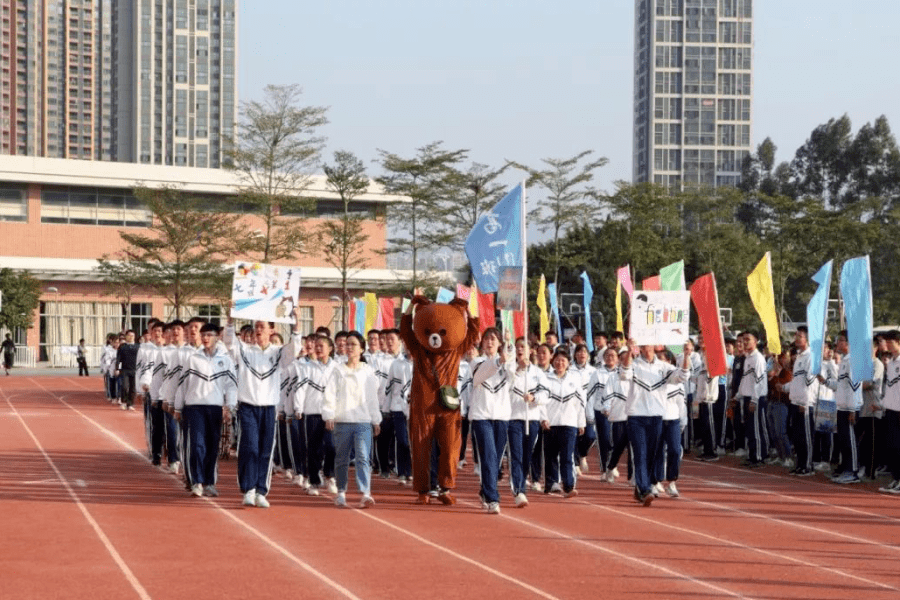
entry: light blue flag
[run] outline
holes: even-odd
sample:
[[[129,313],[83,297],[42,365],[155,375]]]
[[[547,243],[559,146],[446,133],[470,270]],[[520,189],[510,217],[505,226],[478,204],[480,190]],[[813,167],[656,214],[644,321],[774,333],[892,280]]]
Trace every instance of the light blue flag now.
[[[843,264],[840,280],[840,289],[844,304],[847,325],[849,349],[851,364],[851,377],[854,382],[860,382],[871,379],[874,366],[872,360],[873,308],[869,255],[848,260]]]
[[[583,271],[580,277],[584,280],[583,293],[583,298],[585,318],[585,338],[587,347],[590,353],[594,351],[594,347],[592,331],[591,315],[590,311],[593,295],[593,290],[587,273]]]
[[[498,291],[499,277],[503,266],[523,266],[521,228],[523,212],[523,186],[520,184],[513,189],[490,210],[479,219],[467,237],[465,244],[465,252],[470,263],[475,281],[481,293],[493,293]]]
[[[453,300],[455,296],[454,292],[448,289],[441,287],[438,291],[436,297],[436,303],[448,303]]]
[[[547,285],[547,292],[549,296],[551,304],[551,314],[553,315],[557,329],[557,336],[560,343],[563,341],[562,326],[557,299],[556,288],[556,283],[551,283]]]
[[[366,334],[365,327],[366,329],[366,302],[362,299],[354,300],[356,307],[354,329],[365,336]]]
[[[807,306],[807,316],[808,338],[811,351],[811,357],[809,371],[810,376],[820,375],[825,337],[827,326],[827,311],[830,292],[833,260],[828,260],[812,278],[819,286]]]

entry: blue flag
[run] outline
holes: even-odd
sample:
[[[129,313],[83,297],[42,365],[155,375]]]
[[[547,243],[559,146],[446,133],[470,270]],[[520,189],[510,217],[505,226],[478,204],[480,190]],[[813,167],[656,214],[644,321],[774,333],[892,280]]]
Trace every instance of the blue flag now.
[[[356,308],[354,329],[366,336],[366,302],[362,299],[354,300]]]
[[[562,329],[556,291],[556,283],[547,284],[547,292],[550,298],[551,306],[551,312],[555,321],[557,329],[557,336],[560,343],[563,341]]]
[[[851,377],[854,382],[860,382],[871,379],[874,366],[872,360],[873,312],[871,278],[869,260],[869,255],[848,260],[843,264],[840,280],[840,289],[844,304],[848,334],[849,351],[851,363]]]
[[[523,186],[520,184],[513,189],[488,212],[481,216],[467,237],[465,244],[465,252],[472,268],[473,275],[480,292],[486,293],[498,292],[499,278],[503,266],[523,266],[521,227],[523,211]]]
[[[448,289],[441,287],[438,291],[436,297],[436,303],[448,303],[453,300],[455,296],[454,292]]]
[[[585,318],[585,338],[587,347],[590,353],[594,351],[594,347],[592,331],[592,327],[590,309],[593,296],[593,290],[588,276],[586,272],[582,272],[580,276],[583,280],[584,284],[583,289],[583,298]]]
[[[833,261],[829,260],[812,278],[819,286],[807,306],[807,320],[809,345],[811,350],[811,357],[809,371],[810,376],[820,375],[827,324],[827,311],[830,292],[832,268]]]

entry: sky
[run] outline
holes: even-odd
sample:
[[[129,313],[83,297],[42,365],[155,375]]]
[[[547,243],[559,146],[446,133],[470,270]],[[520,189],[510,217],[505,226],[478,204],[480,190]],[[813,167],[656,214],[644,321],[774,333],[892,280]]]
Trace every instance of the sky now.
[[[378,148],[411,157],[417,148],[441,139],[447,149],[469,148],[469,159],[495,167],[510,159],[539,168],[541,158],[567,158],[588,149],[610,161],[596,173],[596,186],[610,192],[617,180],[631,181],[634,1],[628,0],[429,0],[332,0],[324,3],[289,0],[241,0],[239,7],[239,99],[260,99],[266,84],[301,84],[304,104],[328,107],[329,124],[320,131],[328,139],[325,158],[329,162],[334,150],[350,150],[370,165],[370,176],[378,175]],[[790,160],[816,126],[847,113],[855,129],[885,114],[896,132],[900,125],[900,83],[896,44],[900,5],[896,0],[757,0],[754,4],[754,75],[753,146],[770,136],[778,148],[777,161]],[[506,178],[512,186],[522,175],[517,171]]]

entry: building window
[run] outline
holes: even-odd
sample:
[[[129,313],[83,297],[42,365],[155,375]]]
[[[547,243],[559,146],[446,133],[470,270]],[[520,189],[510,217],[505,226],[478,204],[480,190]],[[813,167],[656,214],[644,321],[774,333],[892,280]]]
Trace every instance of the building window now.
[[[27,222],[27,200],[25,196],[24,190],[8,189],[0,189],[0,221],[6,221]]]
[[[93,188],[61,187],[63,188],[45,188],[41,195],[41,223],[50,223],[145,227],[151,224],[152,216],[144,205],[133,196],[130,191],[100,190]]]

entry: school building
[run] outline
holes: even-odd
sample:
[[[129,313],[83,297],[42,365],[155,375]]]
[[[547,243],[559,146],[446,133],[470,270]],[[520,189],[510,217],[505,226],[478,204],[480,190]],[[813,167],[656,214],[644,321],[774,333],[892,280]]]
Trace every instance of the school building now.
[[[224,170],[19,156],[0,156],[0,267],[27,271],[43,283],[40,304],[29,329],[12,332],[19,347],[17,365],[27,366],[46,361],[55,366],[74,366],[74,347],[82,337],[89,348],[89,363],[96,364],[107,334],[129,328],[142,331],[151,316],[172,319],[172,308],[166,300],[146,290],[136,289],[129,295],[99,277],[97,258],[114,255],[125,247],[119,231],[141,232],[151,223],[151,213],[134,197],[134,187],[175,187],[189,194],[211,199],[236,197],[240,185],[236,174]],[[373,181],[368,191],[351,202],[351,212],[366,215],[365,230],[369,237],[364,252],[369,264],[352,274],[352,297],[394,285],[407,274],[388,268],[382,251],[386,245],[386,205],[405,199],[388,195]],[[314,252],[283,263],[301,267],[301,315],[304,334],[322,325],[340,330],[341,300],[340,271]],[[343,203],[327,188],[324,176],[317,176],[301,194],[316,200],[316,212],[306,223],[311,230],[343,213]],[[217,301],[206,297],[188,307],[187,314],[219,319],[222,309]],[[247,236],[260,236],[262,221],[250,214],[243,216]]]

